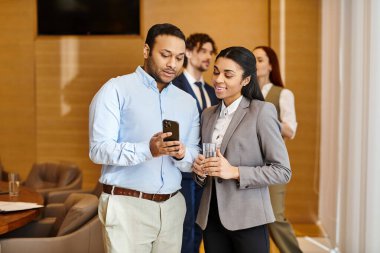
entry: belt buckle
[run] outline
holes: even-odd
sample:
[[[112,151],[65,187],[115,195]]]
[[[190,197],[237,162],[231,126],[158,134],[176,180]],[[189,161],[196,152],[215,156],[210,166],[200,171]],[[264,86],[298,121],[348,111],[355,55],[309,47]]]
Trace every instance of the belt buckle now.
[[[111,195],[114,195],[114,191],[115,187],[116,186],[112,185]]]

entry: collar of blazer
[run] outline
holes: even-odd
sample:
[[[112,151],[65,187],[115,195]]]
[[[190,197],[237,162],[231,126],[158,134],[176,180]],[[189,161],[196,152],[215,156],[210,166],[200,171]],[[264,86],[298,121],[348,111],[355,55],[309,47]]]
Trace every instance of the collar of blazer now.
[[[250,100],[244,97],[243,97],[237,109],[234,114],[232,119],[229,125],[223,138],[223,140],[220,149],[222,155],[224,155],[227,145],[235,130],[240,123],[244,117],[247,111],[247,109],[250,105]],[[209,119],[206,123],[205,136],[204,142],[211,142],[213,131],[215,127],[216,122],[219,116],[221,109],[221,104],[220,102],[217,106],[213,107],[210,111]]]

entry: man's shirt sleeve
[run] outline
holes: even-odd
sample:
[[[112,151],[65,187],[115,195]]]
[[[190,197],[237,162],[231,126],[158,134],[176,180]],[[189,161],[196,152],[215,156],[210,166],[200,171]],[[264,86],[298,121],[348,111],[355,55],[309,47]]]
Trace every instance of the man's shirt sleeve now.
[[[120,106],[118,93],[113,84],[113,79],[110,79],[99,91],[95,96],[90,106],[89,119],[89,128],[90,150],[89,155],[91,160],[95,163],[100,164],[124,166],[130,166],[138,164],[152,158],[149,146],[149,142],[133,143],[125,142],[117,143],[118,139],[120,124]]]

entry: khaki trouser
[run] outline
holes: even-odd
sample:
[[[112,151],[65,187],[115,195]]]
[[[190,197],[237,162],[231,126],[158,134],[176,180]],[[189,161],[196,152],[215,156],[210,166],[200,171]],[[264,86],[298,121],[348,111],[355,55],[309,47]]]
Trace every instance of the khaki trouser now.
[[[285,197],[286,185],[273,185],[269,187],[272,206],[276,220],[274,223],[269,223],[269,229],[271,238],[279,249],[281,253],[297,253],[302,252],[299,247],[298,242],[296,238],[293,230],[290,223],[286,219],[284,214],[285,206]]]
[[[183,196],[180,192],[166,201],[162,202],[156,202],[129,196],[113,195],[102,193],[100,197],[99,206],[99,218],[103,225],[104,245],[105,243],[106,252],[111,253],[157,253],[161,252],[170,253],[178,253],[181,249],[183,225],[186,209],[185,201]]]

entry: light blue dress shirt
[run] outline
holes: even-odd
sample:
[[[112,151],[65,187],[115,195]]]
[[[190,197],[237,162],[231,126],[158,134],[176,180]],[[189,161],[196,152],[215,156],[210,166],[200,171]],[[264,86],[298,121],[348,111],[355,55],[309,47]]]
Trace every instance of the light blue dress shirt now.
[[[192,163],[200,151],[198,146],[200,137],[199,115],[195,99],[190,95],[171,84],[159,92],[156,81],[141,68],[137,67],[134,73],[111,79],[98,91],[91,103],[89,117],[90,159],[95,163],[103,165],[100,179],[101,183],[132,189],[148,193],[157,193],[166,194],[175,192],[181,188],[181,171],[190,173]],[[179,123],[180,140],[186,147],[185,157],[180,162],[169,156],[152,157],[149,146],[150,139],[156,133],[162,131],[162,119],[174,120]]]

